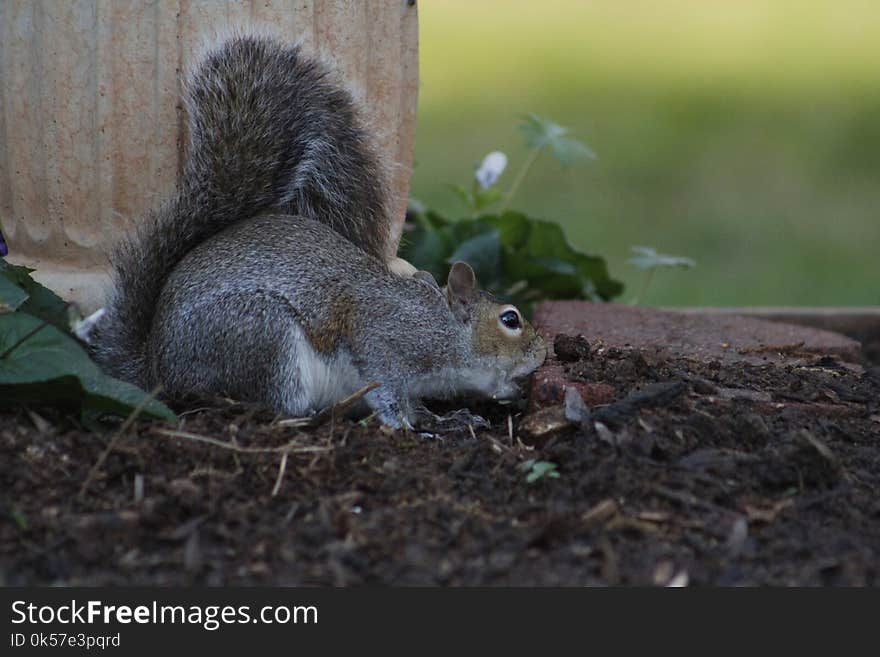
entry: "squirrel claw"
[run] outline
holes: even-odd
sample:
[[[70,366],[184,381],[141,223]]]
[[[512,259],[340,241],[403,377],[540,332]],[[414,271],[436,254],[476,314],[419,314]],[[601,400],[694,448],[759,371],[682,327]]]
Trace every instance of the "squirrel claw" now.
[[[405,429],[413,431],[414,427],[407,418],[401,415],[388,414],[380,412],[377,416],[382,424],[392,429]]]
[[[489,428],[492,424],[480,415],[473,413],[467,408],[456,409],[441,415],[435,414],[423,406],[420,410],[420,418],[425,421],[419,424],[424,424],[430,429],[436,431],[447,430],[462,430],[470,426],[476,429],[485,428]]]

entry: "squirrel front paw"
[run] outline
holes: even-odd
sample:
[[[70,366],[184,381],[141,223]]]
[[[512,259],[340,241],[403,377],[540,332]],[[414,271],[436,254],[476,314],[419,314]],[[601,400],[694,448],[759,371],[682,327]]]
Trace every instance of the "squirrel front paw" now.
[[[396,429],[406,428],[412,430],[413,426],[408,413],[408,404],[401,403],[396,395],[385,385],[373,390],[365,396],[365,401],[383,425]]]

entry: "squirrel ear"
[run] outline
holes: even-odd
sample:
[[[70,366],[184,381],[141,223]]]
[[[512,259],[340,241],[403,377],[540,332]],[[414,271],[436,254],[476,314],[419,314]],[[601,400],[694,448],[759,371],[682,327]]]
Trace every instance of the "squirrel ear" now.
[[[447,281],[447,294],[450,305],[453,309],[467,307],[476,295],[477,290],[477,286],[475,274],[472,268],[466,262],[458,261],[452,265]]]
[[[448,275],[447,284],[450,293],[462,299],[470,298],[476,290],[476,279],[475,274],[471,266],[462,261],[456,261],[452,266]]]

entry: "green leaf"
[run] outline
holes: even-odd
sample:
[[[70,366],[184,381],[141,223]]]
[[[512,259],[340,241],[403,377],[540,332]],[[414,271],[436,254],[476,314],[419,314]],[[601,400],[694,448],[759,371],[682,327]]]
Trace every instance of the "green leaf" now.
[[[696,266],[696,262],[690,258],[679,256],[674,256],[657,253],[655,249],[648,247],[634,246],[630,249],[635,255],[626,261],[642,270],[649,270],[662,267],[692,268]]]
[[[565,138],[561,138],[554,141],[551,147],[554,155],[559,162],[565,166],[569,166],[581,160],[588,159],[596,159],[595,153],[589,147],[577,140]]]
[[[22,531],[27,531],[29,525],[27,517],[20,507],[14,507],[9,510],[9,512],[18,527]]]
[[[472,191],[461,185],[451,185],[450,187],[468,209],[470,211],[474,213],[478,212],[501,199],[501,191],[495,187],[484,189],[475,184]]]
[[[401,242],[400,255],[416,267],[429,272],[439,281],[445,280],[448,273],[447,260],[452,251],[451,242],[447,227],[435,227],[426,219],[405,235]]]
[[[442,229],[455,224],[454,222],[433,211],[429,211],[421,216],[422,224],[434,229]]]
[[[556,140],[564,137],[569,130],[547,118],[538,115],[534,113],[529,113],[524,117],[524,121],[520,125],[520,129],[524,137],[526,144],[529,148],[537,149],[542,148],[551,144]]]
[[[508,211],[499,216],[486,216],[481,218],[481,220],[495,227],[499,232],[501,241],[504,246],[513,249],[521,248],[527,240],[531,232],[532,224],[528,217],[520,213]]]
[[[595,159],[595,153],[586,145],[579,141],[566,136],[570,130],[545,117],[531,113],[526,115],[520,129],[529,148],[536,149],[550,147],[553,154],[565,167],[583,159]]]
[[[478,187],[473,194],[474,207],[475,211],[480,211],[492,204],[498,201],[501,197],[501,191],[496,187],[491,187],[484,189]]]
[[[553,478],[559,478],[560,476],[555,463],[547,461],[527,460],[519,467],[527,472],[526,481],[530,484],[544,477]]]
[[[495,283],[500,278],[501,244],[498,230],[490,229],[486,232],[482,232],[462,242],[449,257],[446,262],[450,265],[459,260],[466,262],[473,268],[480,284],[487,287]]]
[[[524,250],[530,262],[545,272],[558,276],[569,273],[560,268],[557,261],[567,262],[574,266],[578,283],[577,290],[571,298],[581,297],[580,291],[587,281],[592,281],[599,296],[604,299],[610,299],[622,292],[622,284],[610,278],[604,259],[578,251],[569,244],[561,227],[553,222],[533,220],[533,228]],[[558,296],[554,298],[566,298]]]
[[[440,281],[447,279],[449,263],[458,259],[467,261],[474,267],[481,285],[490,292],[511,300],[528,316],[534,303],[543,299],[610,299],[622,293],[622,285],[610,277],[605,262],[602,258],[581,252],[569,244],[562,229],[555,223],[534,219],[517,212],[506,212],[501,215],[485,215],[452,223],[445,220],[421,221],[408,233],[400,254],[418,268],[428,270]]]
[[[476,201],[473,193],[462,185],[451,185],[450,187],[468,209],[472,211],[476,208]]]
[[[31,278],[30,272],[35,271],[27,267],[13,265],[0,258],[0,277],[18,287],[26,293],[28,297],[17,309],[35,316],[64,331],[69,330],[69,319],[68,304],[53,292]],[[0,295],[4,294],[0,289]]]
[[[105,412],[125,416],[135,409],[148,395],[133,385],[105,376],[74,339],[40,318],[21,312],[0,315],[0,404],[38,403],[77,406],[84,412]],[[173,421],[177,418],[172,411],[159,401],[151,400],[143,409],[144,415]]]
[[[28,294],[20,287],[16,285],[3,276],[0,276],[0,309],[15,310],[21,306],[28,298]]]

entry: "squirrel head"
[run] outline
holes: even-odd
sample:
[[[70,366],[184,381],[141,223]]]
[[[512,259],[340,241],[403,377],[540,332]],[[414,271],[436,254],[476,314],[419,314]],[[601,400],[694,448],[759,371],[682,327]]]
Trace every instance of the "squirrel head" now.
[[[515,306],[504,302],[479,289],[473,269],[466,263],[460,261],[453,264],[448,277],[445,293],[450,309],[457,320],[461,322],[469,336],[474,360],[471,365],[473,387],[487,395],[499,399],[517,397],[520,391],[518,380],[530,374],[542,364],[547,354],[547,348],[544,340]]]

